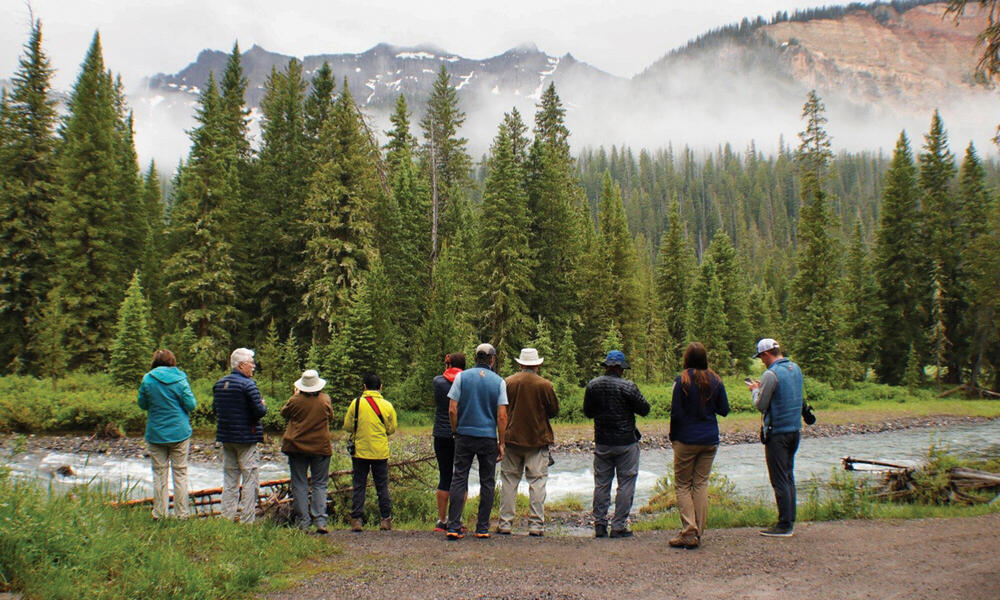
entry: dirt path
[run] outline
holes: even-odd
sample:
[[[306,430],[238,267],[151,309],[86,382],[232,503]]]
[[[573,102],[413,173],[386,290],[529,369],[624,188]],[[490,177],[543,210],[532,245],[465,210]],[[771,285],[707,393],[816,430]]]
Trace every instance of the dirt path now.
[[[343,550],[334,557],[302,565],[311,574],[291,589],[269,595],[268,599],[373,598],[399,600],[441,598],[526,599],[684,598],[701,600],[714,598],[947,599],[1000,599],[1000,513],[982,517],[901,521],[854,521],[799,524],[792,539],[771,539],[758,536],[756,528],[707,531],[703,548],[693,551],[669,549],[667,542],[673,532],[639,532],[633,540],[562,537],[530,538],[523,535],[446,542],[441,534],[408,531],[351,533],[343,530],[331,533],[329,542]]]

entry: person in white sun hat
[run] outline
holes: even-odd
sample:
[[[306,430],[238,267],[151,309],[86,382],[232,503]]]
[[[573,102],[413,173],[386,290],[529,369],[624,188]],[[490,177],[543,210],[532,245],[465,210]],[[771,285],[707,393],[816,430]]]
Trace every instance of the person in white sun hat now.
[[[327,482],[332,452],[330,438],[329,424],[333,417],[330,397],[321,391],[326,383],[315,370],[309,369],[294,384],[294,395],[287,400],[279,413],[288,421],[283,437],[281,449],[288,457],[296,526],[307,531],[314,524],[317,533],[327,534]]]
[[[558,415],[559,405],[552,383],[539,375],[540,366],[544,360],[535,348],[524,348],[515,360],[521,367],[521,371],[506,378],[508,405],[507,409],[506,450],[500,466],[501,476],[501,503],[497,533],[510,535],[514,519],[517,489],[523,475],[527,479],[529,486],[530,512],[529,521],[529,536],[540,536],[544,535],[544,506],[550,454],[548,446],[555,442],[550,420]]]

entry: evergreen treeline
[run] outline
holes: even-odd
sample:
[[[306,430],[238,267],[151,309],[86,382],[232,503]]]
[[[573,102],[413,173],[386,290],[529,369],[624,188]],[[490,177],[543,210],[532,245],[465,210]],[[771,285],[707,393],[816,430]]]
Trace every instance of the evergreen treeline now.
[[[153,164],[140,173],[132,141],[132,123],[119,80],[103,65],[99,35],[94,37],[62,120],[50,96],[50,72],[36,21],[11,87],[0,100],[0,251],[0,366],[4,373],[57,374],[66,369],[107,370],[125,386],[140,374],[155,342],[175,350],[183,367],[197,376],[218,373],[234,346],[257,347],[268,393],[280,395],[303,367],[320,368],[336,401],[345,401],[357,391],[361,372],[378,371],[403,407],[427,406],[430,378],[441,369],[443,354],[491,341],[507,369],[521,346],[537,345],[546,357],[546,373],[565,391],[587,380],[604,350],[623,347],[639,380],[655,382],[672,378],[688,340],[704,341],[717,371],[746,372],[754,339],[777,336],[810,376],[840,384],[871,377],[893,384],[921,382],[927,366],[946,382],[1000,385],[999,297],[1000,211],[995,201],[996,171],[969,146],[957,161],[937,113],[916,155],[902,133],[891,161],[868,153],[832,156],[821,99],[812,92],[805,103],[799,145],[767,158],[752,146],[741,154],[726,146],[713,153],[589,149],[572,156],[563,103],[551,84],[529,120],[513,109],[499,124],[489,154],[477,169],[460,134],[465,117],[447,72],[442,68],[419,123],[402,95],[381,147],[349,90],[326,64],[308,79],[296,59],[267,79],[259,148],[251,147],[239,47],[201,93],[190,152],[166,183]]]

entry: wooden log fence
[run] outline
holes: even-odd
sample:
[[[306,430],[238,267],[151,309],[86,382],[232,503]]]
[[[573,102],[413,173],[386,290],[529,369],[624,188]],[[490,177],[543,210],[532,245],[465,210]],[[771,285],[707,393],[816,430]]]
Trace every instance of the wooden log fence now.
[[[291,501],[290,478],[282,478],[260,482],[259,486],[257,512],[259,516]],[[420,467],[434,459],[433,454],[417,458],[389,463],[391,484],[405,480],[416,481],[432,489],[436,484],[429,482],[421,472]],[[222,487],[214,487],[189,492],[188,497],[195,517],[206,517],[220,515]],[[351,484],[338,483],[338,480],[353,474],[351,469],[329,472],[330,481],[338,486],[328,490],[328,498],[348,495],[354,490]],[[124,508],[142,506],[152,506],[153,497],[112,502],[111,506]],[[172,493],[168,499],[169,508],[174,509],[174,497]]]

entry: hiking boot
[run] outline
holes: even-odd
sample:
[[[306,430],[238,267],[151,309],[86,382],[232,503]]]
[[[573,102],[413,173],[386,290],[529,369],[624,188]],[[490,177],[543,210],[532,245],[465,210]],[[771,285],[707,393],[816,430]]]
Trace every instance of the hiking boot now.
[[[351,528],[353,532],[359,532],[363,531],[363,524],[361,519],[352,519],[351,524]]]
[[[623,529],[619,530],[611,530],[609,538],[628,538],[633,537],[633,532],[628,529]]]
[[[490,539],[491,535],[488,530],[484,529],[476,531],[474,535],[478,539]]]
[[[447,530],[447,525],[445,522],[441,521],[437,521],[434,528],[433,532],[446,532]]]
[[[760,535],[768,537],[793,537],[793,529],[790,527],[786,528],[777,526],[775,526],[759,531]]]
[[[315,532],[318,534],[328,534],[328,528],[324,525],[319,525],[321,526],[317,526]]]
[[[595,538],[608,538],[608,533],[607,526],[598,524],[599,525],[595,525]]]
[[[679,535],[669,540],[668,545],[674,548],[697,549],[700,544],[698,538]]]
[[[496,532],[499,535],[511,535],[512,532],[511,528],[498,526]]]
[[[380,530],[385,531],[392,530],[392,517],[388,517],[382,519],[380,523]]]
[[[446,534],[446,539],[449,541],[456,541],[464,538],[465,534],[461,531],[449,530]]]
[[[532,537],[543,537],[544,535],[544,530],[540,529],[532,529],[534,530],[529,530],[529,536]]]

